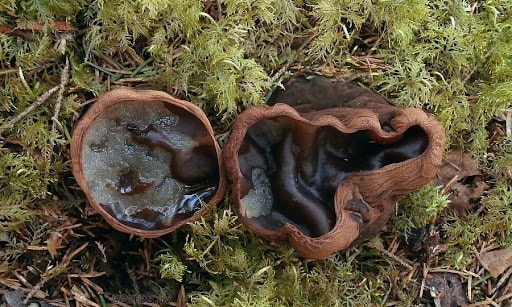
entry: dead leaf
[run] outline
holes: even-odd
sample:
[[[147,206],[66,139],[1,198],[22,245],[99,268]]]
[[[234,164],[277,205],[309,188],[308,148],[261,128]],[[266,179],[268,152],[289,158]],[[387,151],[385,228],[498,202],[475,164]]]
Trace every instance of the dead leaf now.
[[[494,278],[498,277],[500,275],[504,272],[509,268],[512,267],[512,248],[508,248],[506,249],[496,250],[485,252],[480,255],[480,258],[484,267],[489,270],[489,271]]]
[[[484,193],[488,186],[483,180],[483,176],[479,176],[474,178],[470,184],[463,184],[459,182],[455,183],[451,188],[451,192],[450,197],[451,202],[448,207],[450,211],[451,210],[455,212],[459,215],[464,215],[472,206],[470,201],[473,199],[477,199],[481,197]]]
[[[449,181],[456,175],[460,178],[477,175],[481,175],[480,171],[478,168],[478,164],[472,157],[470,153],[467,153],[455,151],[451,151],[443,160],[443,162],[438,172],[437,177],[439,183],[444,184]]]
[[[431,296],[436,307],[452,307],[463,306],[467,304],[467,298],[464,286],[463,286],[459,275],[450,273],[439,273],[433,275],[425,280],[425,285],[429,290],[430,296]]]
[[[61,245],[63,240],[63,237],[57,232],[53,231],[52,233],[51,231],[46,242],[47,244],[47,248],[52,258],[54,258],[57,252],[57,249],[62,246]]]
[[[480,198],[484,193],[488,186],[484,181],[482,174],[478,168],[478,164],[472,157],[470,153],[452,151],[445,157],[436,177],[432,182],[434,185],[443,186],[443,190],[449,195],[450,203],[447,209],[449,212],[453,212],[459,215],[465,215],[467,210],[471,209],[472,205],[471,200]]]

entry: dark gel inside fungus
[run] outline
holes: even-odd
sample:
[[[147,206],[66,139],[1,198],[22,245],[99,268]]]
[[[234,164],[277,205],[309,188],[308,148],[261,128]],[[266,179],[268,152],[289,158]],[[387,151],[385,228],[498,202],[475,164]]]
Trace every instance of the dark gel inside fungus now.
[[[369,138],[365,130],[350,134],[345,134],[328,125],[319,127],[303,123],[296,123],[283,116],[275,118],[262,120],[250,127],[239,151],[239,162],[241,173],[245,179],[241,192],[242,198],[257,187],[252,175],[255,169],[262,170],[269,179],[270,187],[268,192],[272,194],[272,203],[270,211],[263,214],[249,217],[252,221],[270,230],[278,229],[284,221],[294,225],[307,236],[318,237],[330,231],[336,222],[333,201],[336,189],[340,181],[355,173],[367,172],[379,169],[387,165],[404,161],[421,155],[428,146],[427,134],[418,125],[408,129],[400,140],[391,144],[380,144]],[[359,218],[364,224],[364,216]]]
[[[130,195],[140,193],[146,190],[153,183],[149,182],[144,182],[140,177],[139,172],[135,168],[131,167],[127,167],[121,171],[117,185],[117,189],[121,194],[126,195]]]
[[[211,146],[199,145],[193,148],[191,152],[186,152],[170,140],[156,127],[152,123],[143,129],[139,129],[129,124],[127,128],[132,134],[132,138],[135,142],[147,146],[152,150],[159,148],[172,154],[172,158],[170,166],[174,178],[188,185],[193,186],[203,184],[212,179],[218,176],[218,168],[215,156],[215,150]]]
[[[197,146],[195,146],[188,152],[183,149],[169,138],[153,124],[151,124],[141,130],[132,124],[128,124],[127,129],[131,134],[133,141],[139,144],[147,147],[152,151],[159,148],[170,153],[172,157],[170,167],[173,178],[185,184],[185,193],[179,202],[177,214],[192,212],[200,207],[202,202],[207,201],[216,192],[215,179],[219,177],[219,172],[214,147],[205,143],[204,136],[198,139]],[[178,132],[189,129],[196,131],[202,127],[191,125],[189,121],[186,128],[182,127],[175,127]],[[196,121],[195,118],[181,118],[180,124],[183,120]],[[146,222],[141,222],[139,226],[146,227]],[[136,187],[142,185],[137,182]]]

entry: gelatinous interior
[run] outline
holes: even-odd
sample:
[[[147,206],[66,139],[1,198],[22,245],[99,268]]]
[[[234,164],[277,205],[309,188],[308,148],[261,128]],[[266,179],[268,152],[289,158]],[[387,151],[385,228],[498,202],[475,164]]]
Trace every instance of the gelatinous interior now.
[[[354,173],[372,171],[389,164],[401,162],[420,155],[426,149],[428,142],[425,132],[417,126],[410,127],[404,134],[402,139],[392,144],[380,144],[370,139],[365,131],[348,134],[344,134],[329,126],[318,127],[303,123],[295,122],[285,116],[260,121],[249,128],[239,152],[239,166],[244,179],[241,194],[241,212],[253,222],[269,230],[275,230],[285,222],[293,224],[309,237],[318,237],[332,229],[336,221],[333,202],[335,191],[340,181]]]
[[[200,120],[180,107],[171,107],[161,102],[139,102],[133,101],[117,104],[96,118],[86,133],[82,149],[82,164],[84,176],[89,188],[91,196],[108,212],[122,223],[135,228],[153,230],[169,227],[175,219],[190,216],[195,211],[215,193],[219,179],[219,171],[214,142]]]

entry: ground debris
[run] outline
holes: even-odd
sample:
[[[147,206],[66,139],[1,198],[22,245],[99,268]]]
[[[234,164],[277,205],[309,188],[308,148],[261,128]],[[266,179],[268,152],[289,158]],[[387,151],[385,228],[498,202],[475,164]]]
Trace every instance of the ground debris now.
[[[480,198],[484,193],[488,187],[478,166],[478,163],[472,157],[470,153],[466,153],[455,151],[451,151],[445,157],[436,177],[433,181],[433,184],[444,187],[442,192],[449,195],[450,202],[446,211],[455,213],[460,216],[464,216],[468,210],[473,207],[472,200]]]
[[[512,248],[507,248],[505,249],[495,250],[482,253],[480,256],[483,266],[490,272],[492,276],[496,278],[503,273],[512,266]]]
[[[440,307],[463,306],[467,304],[468,300],[463,286],[459,276],[457,274],[449,273],[437,273],[432,275],[425,280],[425,287],[430,291],[427,291],[426,296],[430,296],[430,299],[436,307]]]
[[[448,244],[442,244],[440,241],[440,234],[438,229],[439,228],[432,224],[430,224],[422,228],[412,229],[409,235],[404,238],[404,245],[410,254],[409,253],[408,258],[425,263],[429,262],[433,257],[437,256],[448,248]]]
[[[3,290],[2,293],[4,297],[3,298],[3,299],[7,305],[7,306],[14,307],[23,307],[26,305],[22,303],[23,296],[24,298],[24,292],[20,289],[16,289],[18,290]],[[2,300],[0,300],[1,304]]]

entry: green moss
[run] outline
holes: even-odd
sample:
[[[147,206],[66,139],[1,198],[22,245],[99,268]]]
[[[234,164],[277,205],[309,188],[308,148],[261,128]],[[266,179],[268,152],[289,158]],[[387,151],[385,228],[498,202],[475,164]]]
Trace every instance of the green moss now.
[[[185,265],[179,260],[177,256],[173,255],[171,251],[162,251],[162,254],[159,255],[157,259],[160,261],[160,273],[162,278],[173,279],[179,282],[182,282],[183,276],[187,269],[186,265]]]
[[[75,1],[73,0],[23,0],[18,2],[18,6],[24,17],[28,20],[37,20],[41,21],[54,20],[59,20],[73,18],[77,12],[81,9],[82,5],[88,2],[81,0]]]
[[[407,234],[413,229],[418,228],[423,228],[431,222],[433,218],[437,216],[446,208],[449,203],[448,196],[441,194],[441,187],[436,187],[431,184],[425,186],[403,198],[399,203],[396,215],[392,217],[390,223],[394,225],[397,229],[398,233]]]
[[[293,256],[293,251],[284,245],[276,245],[272,246],[258,238],[247,233],[238,222],[231,210],[227,209],[214,213],[212,221],[202,220],[190,225],[191,230],[184,248],[187,260],[186,265],[189,271],[183,278],[185,283],[195,285],[196,289],[189,293],[192,306],[309,306],[341,306],[350,305],[359,306],[369,304],[379,296],[381,284],[375,281],[369,282],[362,273],[358,271],[355,264],[338,254],[325,260],[311,263],[303,262]],[[173,274],[181,272],[178,267]],[[175,263],[175,259],[172,260],[165,264]]]
[[[323,63],[343,63],[349,54],[351,45],[358,36],[359,32],[374,8],[372,6],[371,1],[344,1],[329,0],[325,1],[309,1],[308,5],[312,8],[311,15],[313,18],[313,25],[312,34],[316,36],[306,50],[308,56],[308,60]]]
[[[508,182],[499,182],[497,186],[489,190],[486,196],[482,201],[481,206],[485,207],[482,214],[471,213],[464,220],[454,217],[447,220],[450,222],[443,225],[447,235],[446,243],[450,246],[443,258],[442,263],[448,265],[458,268],[464,268],[469,265],[474,257],[473,255],[477,252],[474,246],[475,242],[484,242],[493,241],[501,247],[512,247],[512,240],[509,235],[512,230],[512,211],[510,207],[512,203],[512,191]]]
[[[203,6],[202,1],[195,0],[179,1],[146,1],[118,0],[114,1],[95,1],[87,8],[86,21],[92,25],[87,34],[91,49],[98,48],[109,53],[130,50],[138,39],[150,40],[149,51],[157,53],[164,53],[164,49],[158,49],[165,46],[169,40],[172,40],[181,35],[185,38],[194,36],[200,29],[199,19]]]
[[[91,92],[96,96],[106,91],[106,86],[101,81],[97,79],[90,67],[87,63],[82,63],[75,58],[73,58],[71,62],[71,75],[73,83],[77,86],[87,91]]]
[[[416,34],[421,31],[422,26],[429,16],[428,1],[422,0],[407,1],[397,0],[386,0],[382,1],[377,1],[376,14],[373,14],[374,21],[385,34],[390,43],[403,46],[407,45],[416,38]]]
[[[512,47],[510,37],[510,7],[497,7],[485,5],[477,8],[464,6],[462,2],[429,2],[427,16],[422,17],[422,27],[413,32],[417,37],[415,41],[397,48],[392,45],[379,52],[393,67],[384,74],[376,76],[381,92],[396,97],[397,103],[402,106],[413,106],[422,107],[435,113],[444,125],[449,139],[461,145],[465,140],[457,138],[463,133],[474,129],[480,132],[472,144],[472,149],[482,154],[486,147],[483,126],[496,114],[498,109],[507,107],[509,103],[504,101],[510,88],[506,82],[511,75],[509,69],[510,53],[504,49]],[[480,97],[479,101],[468,101],[468,97]],[[424,8],[420,12],[425,13]]]
[[[35,214],[30,208],[31,202],[35,199],[45,197],[47,191],[47,187],[51,179],[46,176],[45,171],[48,162],[44,161],[38,161],[28,154],[17,154],[8,152],[5,149],[0,151],[0,231],[13,230],[21,226],[31,220]]]
[[[47,225],[38,230],[26,228],[27,222],[34,219],[38,204],[51,196],[58,201],[70,199],[69,186],[73,185],[69,171],[69,133],[87,102],[114,86],[147,83],[193,102],[205,110],[218,132],[226,129],[240,111],[251,105],[263,103],[265,93],[279,83],[285,75],[332,71],[352,74],[336,76],[352,79],[394,100],[399,107],[419,107],[435,115],[446,129],[447,145],[470,151],[479,162],[490,187],[478,205],[464,217],[447,216],[442,209],[448,204],[439,188],[429,185],[404,198],[380,238],[386,243],[386,235],[400,236],[412,228],[422,227],[432,221],[440,232],[440,244],[449,249],[437,255],[433,263],[461,269],[470,269],[483,243],[492,240],[499,246],[511,246],[511,172],[510,136],[489,142],[489,122],[502,118],[503,109],[509,108],[512,94],[512,3],[508,0],[468,1],[335,0],[231,0],[225,1],[177,0],[13,1],[0,3],[0,23],[24,28],[30,21],[69,21],[74,31],[58,31],[49,24],[39,31],[0,34],[0,228],[1,260],[8,259],[14,268],[23,247],[16,235],[20,233],[45,233]],[[309,263],[296,258],[288,247],[272,245],[246,232],[229,209],[218,209],[215,214],[180,231],[186,242],[173,238],[172,244],[155,256],[163,278],[175,294],[179,279],[187,286],[187,295],[193,305],[264,306],[323,306],[383,304],[391,301],[409,305],[415,302],[416,288],[406,284],[410,279],[393,280],[394,264],[363,245],[325,260]],[[61,101],[56,93],[10,127],[4,125],[27,109],[45,92],[58,85],[66,58],[70,61],[70,81]],[[358,58],[378,61],[379,65],[368,67],[356,63]],[[52,119],[59,103],[58,126]],[[45,244],[38,234],[34,244]],[[392,297],[386,302],[386,292]]]
[[[501,149],[502,154],[494,159],[492,166],[492,172],[498,181],[502,181],[509,182],[512,180],[512,138],[506,138],[503,142]]]
[[[6,260],[8,263],[15,263],[18,257],[22,256],[25,251],[25,245],[17,239],[14,233],[3,230],[0,230],[0,243],[3,247],[2,249],[2,253],[0,253],[0,263],[4,264]]]
[[[31,109],[32,104],[51,88],[59,84],[62,70],[64,66],[62,54],[53,46],[59,37],[48,28],[32,34],[34,39],[28,41],[17,37],[0,34],[0,41],[4,48],[0,52],[0,85],[2,94],[0,96],[0,161],[0,230],[13,230],[21,227],[35,216],[34,203],[51,195],[55,192],[53,188],[58,182],[64,171],[68,169],[68,158],[64,156],[69,140],[65,135],[65,130],[69,132],[79,106],[78,97],[72,94],[59,98],[57,94],[51,96],[39,106]],[[11,121],[27,110],[32,110],[10,125]],[[55,106],[60,98],[61,110],[55,115]],[[30,16],[30,12],[22,10],[19,17]],[[53,116],[62,128],[54,128]],[[40,2],[31,2],[30,5],[38,6]],[[68,49],[75,45],[69,44]]]
[[[179,58],[171,81],[180,87],[189,90],[193,101],[208,112],[215,112],[222,115],[224,121],[232,119],[241,106],[261,104],[268,80],[268,76],[260,65],[253,59],[246,59],[243,49],[237,48],[236,42],[229,37],[220,26],[213,25],[202,32],[190,45],[186,46],[183,55]]]
[[[485,239],[493,237],[497,239],[497,243],[504,247],[512,247],[512,239],[509,234],[512,232],[512,211],[510,207],[512,203],[512,189],[509,182],[499,182],[496,187],[488,191],[487,196],[482,200],[482,205],[485,206],[487,212],[483,218],[480,218],[481,225],[479,228],[485,235]]]

